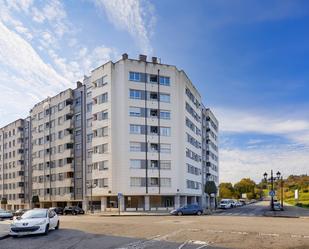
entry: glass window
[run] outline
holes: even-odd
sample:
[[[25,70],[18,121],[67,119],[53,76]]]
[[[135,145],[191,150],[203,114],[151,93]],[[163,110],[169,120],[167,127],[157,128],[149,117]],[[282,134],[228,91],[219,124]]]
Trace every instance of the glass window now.
[[[130,98],[133,99],[142,99],[142,92],[143,91],[139,90],[130,89]]]
[[[160,100],[161,102],[165,102],[169,103],[170,101],[170,94],[166,94],[160,93]]]
[[[137,160],[134,159],[130,160],[130,167],[136,169],[140,169],[141,167],[141,160]]]
[[[171,128],[169,127],[160,127],[160,135],[165,136],[171,136]]]
[[[129,80],[132,81],[141,81],[142,80],[141,73],[135,72],[130,72],[129,75]]]
[[[130,151],[140,152],[142,148],[141,143],[137,142],[130,142]]]
[[[130,133],[133,134],[141,134],[141,125],[136,125],[130,124]]]
[[[141,116],[141,108],[137,107],[130,107],[129,110],[129,114],[130,116],[139,117]]]
[[[161,76],[160,77],[160,85],[162,85],[169,86],[170,84],[170,78],[169,77]]]
[[[171,118],[171,114],[170,111],[164,111],[166,110],[162,111],[164,110],[160,111],[160,118],[163,119],[170,119]]]

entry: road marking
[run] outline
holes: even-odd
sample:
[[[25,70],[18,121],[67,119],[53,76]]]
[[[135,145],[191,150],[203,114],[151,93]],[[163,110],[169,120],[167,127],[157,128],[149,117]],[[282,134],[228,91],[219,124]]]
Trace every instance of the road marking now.
[[[293,235],[292,233],[291,237],[294,238],[301,238],[303,236],[299,235]]]
[[[248,233],[246,232],[236,231],[232,231],[231,234],[235,234],[248,235]]]
[[[275,237],[279,237],[279,234],[269,233],[271,234],[265,233],[259,233],[260,236],[268,236]]]
[[[304,235],[303,237],[307,239],[309,239],[309,235]]]
[[[223,231],[221,230],[207,230],[208,232],[219,233],[223,233]]]

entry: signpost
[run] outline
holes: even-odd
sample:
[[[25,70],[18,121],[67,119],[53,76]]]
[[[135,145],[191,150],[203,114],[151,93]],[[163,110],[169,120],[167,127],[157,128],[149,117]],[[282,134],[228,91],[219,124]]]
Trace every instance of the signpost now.
[[[120,217],[120,208],[121,204],[120,203],[123,196],[123,194],[122,193],[118,193],[118,212]]]
[[[273,190],[272,189],[269,193],[270,196],[273,197],[275,196],[275,191]]]

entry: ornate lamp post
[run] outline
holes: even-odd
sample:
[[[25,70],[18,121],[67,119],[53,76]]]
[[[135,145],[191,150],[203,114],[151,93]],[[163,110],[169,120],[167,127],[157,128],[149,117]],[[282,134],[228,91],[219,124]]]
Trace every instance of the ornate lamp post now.
[[[271,210],[274,211],[274,181],[278,180],[282,180],[280,181],[281,191],[281,206],[283,209],[283,177],[282,177],[280,172],[279,171],[276,173],[277,177],[274,177],[273,174],[273,170],[271,170],[271,174],[270,178],[267,178],[268,174],[266,172],[263,174],[265,182],[270,182],[271,184]]]

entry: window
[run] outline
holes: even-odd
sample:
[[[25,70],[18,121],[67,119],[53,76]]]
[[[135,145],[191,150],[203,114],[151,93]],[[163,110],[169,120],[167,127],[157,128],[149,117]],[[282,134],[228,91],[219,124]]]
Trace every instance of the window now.
[[[151,143],[150,146],[150,152],[158,152],[159,146],[159,145],[155,143]]]
[[[107,153],[108,149],[108,144],[106,143],[107,144],[97,145],[99,146],[94,146],[93,151],[93,153],[98,154],[102,154]]]
[[[160,113],[160,118],[163,119],[168,119],[168,121],[171,117],[171,115],[170,111],[161,110]]]
[[[158,94],[155,92],[150,92],[150,96],[149,94],[150,100],[157,100],[158,98]]]
[[[58,111],[61,111],[64,107],[64,103],[62,102],[58,104]]]
[[[146,74],[137,72],[129,72],[129,80],[132,81],[145,82],[146,78]]]
[[[130,151],[137,152],[143,151],[142,150],[142,144],[138,142],[130,142]]]
[[[157,135],[158,133],[158,127],[156,126],[150,126],[150,134],[153,135]]]
[[[106,160],[102,161],[94,163],[93,164],[93,169],[96,170],[102,171],[107,170],[108,170],[108,161]]]
[[[160,93],[160,100],[161,102],[165,102],[169,103],[170,101],[170,94],[166,94]]]
[[[130,124],[130,133],[133,134],[141,134],[141,125],[136,125]]]
[[[160,135],[163,136],[171,136],[171,128],[169,127],[160,127]]]
[[[141,162],[143,161],[139,160],[132,159],[131,161],[130,159],[130,168],[137,169],[141,169],[142,167],[140,166],[142,166]]]
[[[105,110],[104,111],[94,114],[94,120],[99,120],[99,121],[108,119],[108,112],[109,111]]]
[[[97,97],[97,103],[99,104],[106,103],[108,100],[108,93],[107,92]]]
[[[161,160],[160,163],[160,169],[165,170],[170,170],[171,168],[171,161],[167,160]]]
[[[139,90],[130,89],[130,98],[133,99],[142,99],[142,92],[143,91]]]
[[[157,83],[158,82],[157,78],[158,79],[157,75],[150,75],[149,77],[150,83]]]
[[[81,114],[77,114],[76,113],[75,118],[76,121],[81,120]]]
[[[81,97],[79,97],[75,99],[75,105],[77,106],[81,105]]]
[[[131,177],[130,180],[130,185],[134,187],[138,187],[142,186],[142,178],[140,177]]]
[[[170,86],[170,78],[169,77],[161,76],[160,77],[160,85]]]
[[[96,179],[98,180],[98,187],[100,188],[104,188],[108,187],[108,178],[104,178],[100,179]]]
[[[88,118],[86,122],[87,124],[86,123],[87,127],[91,127],[92,125],[92,118],[89,119]]]
[[[136,117],[140,117],[142,116],[141,109],[142,108],[136,107],[130,107],[129,110],[129,115],[132,116]]]
[[[41,112],[39,113],[38,114],[38,118],[39,120],[43,119],[44,114],[45,113]]]
[[[149,184],[151,185],[149,186],[158,186],[159,182],[159,179],[157,178],[151,177],[150,180]]]
[[[86,107],[87,112],[91,112],[92,110],[92,103],[88,103]]]
[[[107,84],[108,83],[107,80],[107,75],[104,75],[104,76],[100,78],[93,82],[94,87],[101,87]]]
[[[101,128],[100,128],[96,130],[94,130],[94,137],[103,137],[108,136],[108,127],[106,126]]]
[[[160,178],[160,185],[163,187],[171,187],[171,178]]]
[[[171,144],[167,144],[161,143],[161,145],[160,152],[163,153],[171,153]]]
[[[158,116],[158,110],[156,109],[150,109],[150,117],[155,118],[159,117]]]
[[[90,143],[92,140],[93,134],[87,134],[87,143]]]

